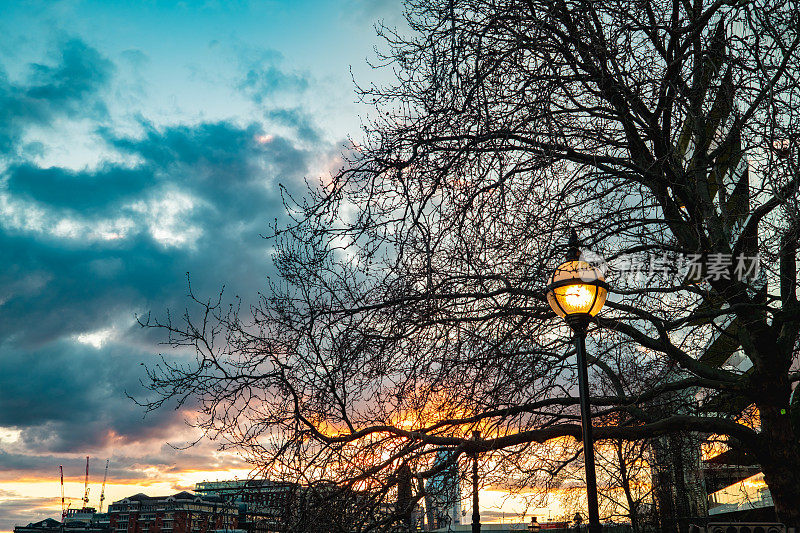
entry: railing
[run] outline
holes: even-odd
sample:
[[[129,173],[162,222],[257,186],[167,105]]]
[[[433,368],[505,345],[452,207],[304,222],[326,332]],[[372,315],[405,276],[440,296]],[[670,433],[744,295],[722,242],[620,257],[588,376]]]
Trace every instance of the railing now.
[[[775,522],[710,522],[704,527],[693,525],[690,528],[690,533],[795,533],[794,528],[787,528],[784,524]]]

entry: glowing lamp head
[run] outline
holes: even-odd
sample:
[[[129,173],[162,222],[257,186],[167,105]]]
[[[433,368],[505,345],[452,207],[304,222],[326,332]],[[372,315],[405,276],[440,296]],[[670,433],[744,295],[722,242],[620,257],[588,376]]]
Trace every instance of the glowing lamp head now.
[[[588,319],[597,315],[604,305],[607,294],[607,285],[601,271],[585,261],[572,260],[564,263],[556,268],[548,283],[547,290],[547,300],[554,312],[561,317],[568,319],[575,318],[583,318]]]

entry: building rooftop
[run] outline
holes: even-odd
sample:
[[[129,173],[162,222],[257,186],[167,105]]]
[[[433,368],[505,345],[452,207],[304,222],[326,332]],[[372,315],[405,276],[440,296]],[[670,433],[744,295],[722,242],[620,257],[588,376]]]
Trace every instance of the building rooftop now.
[[[131,503],[129,502],[150,503],[168,500],[183,501],[223,502],[224,501],[221,497],[214,495],[206,495],[196,494],[187,491],[183,491],[171,495],[157,496],[149,496],[141,492],[114,502],[112,504]]]
[[[31,528],[47,528],[56,527],[60,526],[60,522],[52,518],[48,518],[38,522],[29,523],[26,527]]]

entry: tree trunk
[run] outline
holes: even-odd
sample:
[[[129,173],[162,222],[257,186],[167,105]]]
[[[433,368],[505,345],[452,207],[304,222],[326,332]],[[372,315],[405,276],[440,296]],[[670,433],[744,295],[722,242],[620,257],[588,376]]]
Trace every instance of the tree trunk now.
[[[758,405],[760,414],[761,430],[758,457],[775,506],[778,519],[787,526],[800,527],[800,444],[791,426],[787,403],[786,407],[782,408],[771,405]]]

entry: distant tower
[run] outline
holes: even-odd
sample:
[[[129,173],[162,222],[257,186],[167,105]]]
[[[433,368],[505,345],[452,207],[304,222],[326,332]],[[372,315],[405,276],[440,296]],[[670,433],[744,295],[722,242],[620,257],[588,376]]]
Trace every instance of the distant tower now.
[[[458,465],[455,461],[443,471],[427,481],[425,503],[426,507],[427,529],[434,529],[461,524],[461,500]],[[450,451],[439,451],[436,456],[435,465],[440,465],[452,459],[454,453]]]

